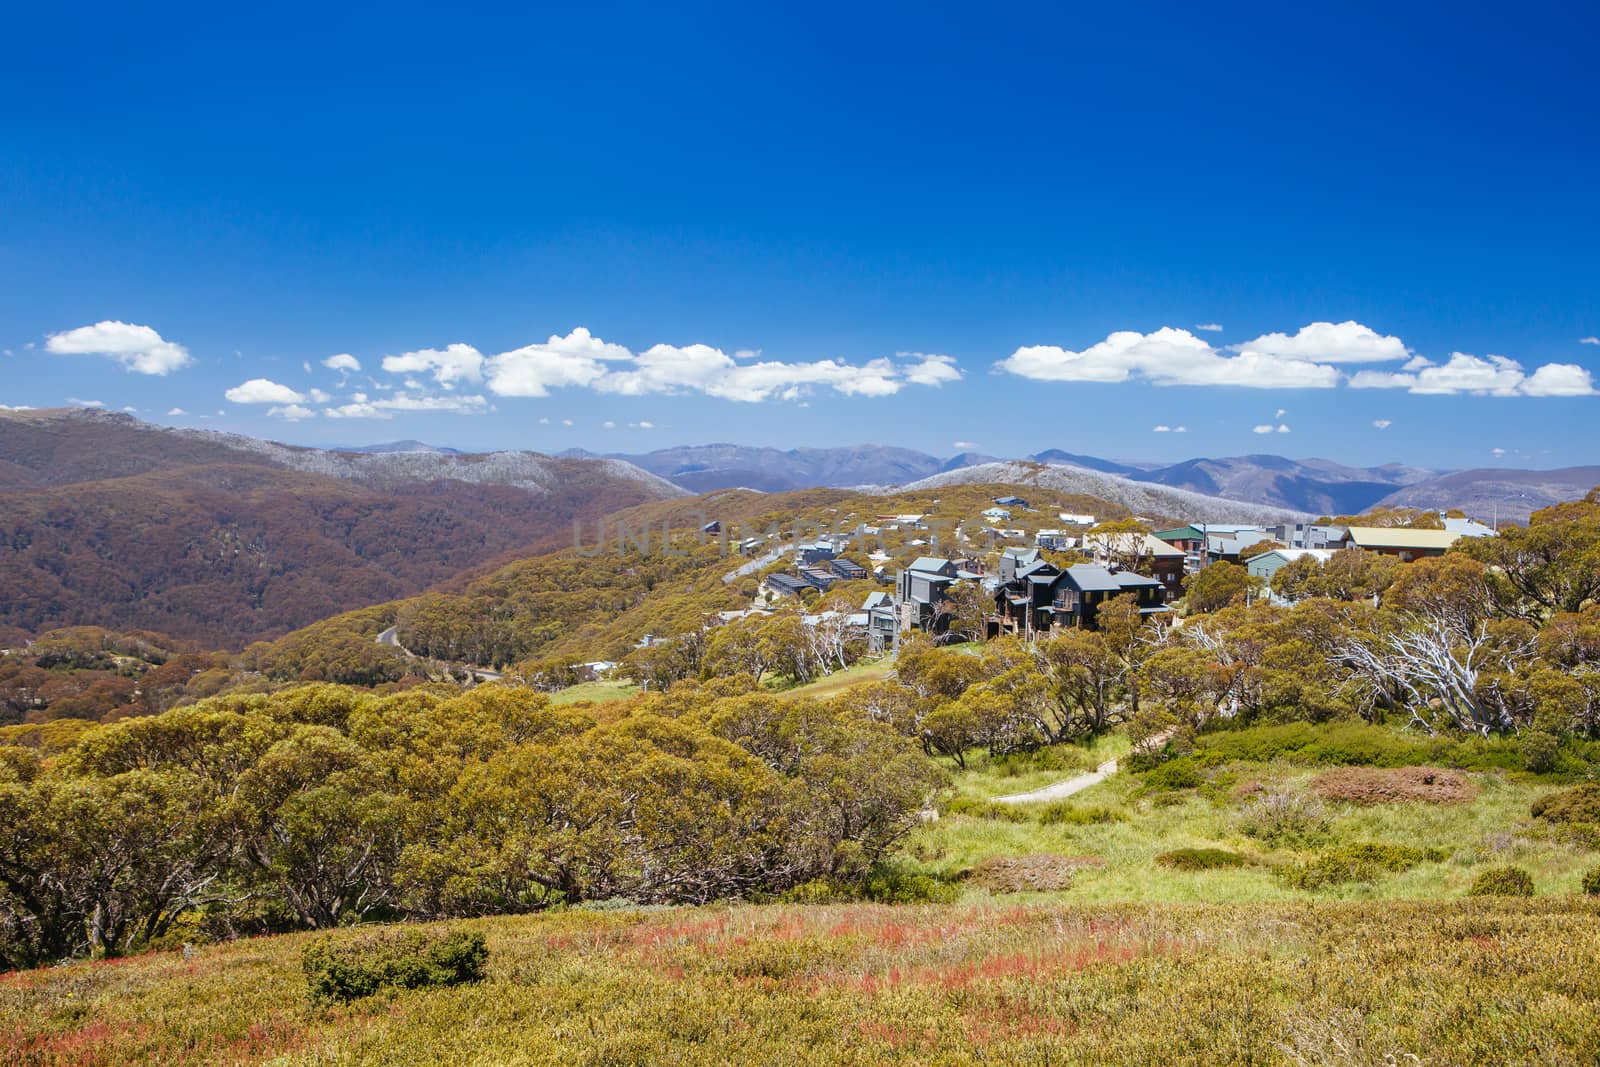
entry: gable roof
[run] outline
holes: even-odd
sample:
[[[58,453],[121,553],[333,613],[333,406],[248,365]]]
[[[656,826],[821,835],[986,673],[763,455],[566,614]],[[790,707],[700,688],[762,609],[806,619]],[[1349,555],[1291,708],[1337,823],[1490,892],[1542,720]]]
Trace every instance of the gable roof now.
[[[953,562],[945,558],[933,557],[917,557],[907,569],[912,571],[916,571],[944,576],[950,576],[953,572],[954,566]]]
[[[1082,592],[1117,592],[1151,586],[1161,587],[1161,583],[1154,579],[1126,571],[1113,572],[1102,566],[1091,564],[1075,564],[1062,573]]]
[[[1449,530],[1435,530],[1404,528],[1382,528],[1350,526],[1345,537],[1352,543],[1361,548],[1394,548],[1424,550],[1445,550],[1463,535]]]

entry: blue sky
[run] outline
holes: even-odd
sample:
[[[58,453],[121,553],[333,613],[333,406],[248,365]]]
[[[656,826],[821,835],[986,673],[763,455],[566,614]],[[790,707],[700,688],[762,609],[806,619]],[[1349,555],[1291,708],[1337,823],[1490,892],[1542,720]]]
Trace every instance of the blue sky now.
[[[509,7],[309,7],[33,5],[10,14],[0,99],[0,404],[41,406],[93,400],[171,425],[209,426],[319,445],[416,438],[463,447],[626,450],[719,440],[786,446],[882,441],[945,454],[967,447],[1007,456],[1050,448],[1148,460],[1256,452],[1446,467],[1594,463],[1600,324],[1600,81],[1593,73],[1600,8],[1574,3],[1493,8],[1479,5],[1151,6],[1132,14],[1054,6],[822,5],[765,13],[760,5]]]

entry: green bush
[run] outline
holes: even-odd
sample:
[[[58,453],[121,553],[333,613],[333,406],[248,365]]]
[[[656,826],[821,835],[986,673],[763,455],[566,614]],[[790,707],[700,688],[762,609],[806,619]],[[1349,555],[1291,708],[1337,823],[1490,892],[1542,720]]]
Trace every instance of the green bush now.
[[[987,820],[1020,823],[1032,821],[1035,816],[1023,806],[996,802],[991,800],[958,796],[949,800],[945,807],[945,815],[960,815]]]
[[[1447,858],[1446,851],[1435,848],[1422,848],[1382,843],[1356,843],[1327,850],[1310,862],[1286,867],[1280,870],[1280,878],[1292,888],[1315,890],[1331,885],[1373,881],[1385,874],[1407,870],[1423,862],[1440,862]]]
[[[475,982],[482,978],[489,951],[483,934],[459,929],[423,929],[411,928],[365,933],[350,937],[335,934],[308,945],[301,954],[302,969],[307,978],[309,997],[314,1001],[348,1001],[368,996],[384,988],[409,989]]]
[[[1543,730],[1531,730],[1522,737],[1523,767],[1529,772],[1539,774],[1548,773],[1556,768],[1560,753],[1560,741],[1554,734]]]
[[[1531,815],[1555,823],[1600,823],[1600,783],[1587,783],[1542,797],[1531,805]]]
[[[1263,763],[1281,761],[1306,766],[1359,765],[1381,767],[1400,767],[1424,764],[1469,770],[1522,770],[1526,760],[1523,741],[1512,738],[1488,738],[1442,735],[1430,738],[1404,734],[1393,728],[1351,721],[1315,724],[1302,722],[1214,730],[1197,738],[1197,758],[1211,757],[1231,761]]]
[[[1533,897],[1534,893],[1533,877],[1526,869],[1512,865],[1486,869],[1475,878],[1468,892],[1469,896]]]
[[[1585,872],[1581,880],[1581,889],[1584,894],[1594,896],[1600,896],[1600,866],[1596,866]]]
[[[865,901],[889,904],[949,903],[957,899],[960,891],[959,886],[924,872],[914,870],[892,860],[876,864],[857,880],[818,878],[797,885],[775,897],[779,902],[793,904],[832,904]]]
[[[1042,825],[1094,825],[1126,821],[1128,816],[1121,810],[1098,805],[1086,807],[1079,807],[1067,801],[1056,801],[1036,810],[1037,821]]]
[[[1144,784],[1146,788],[1157,791],[1171,791],[1196,788],[1203,782],[1196,761],[1189,757],[1181,757],[1158,765],[1147,772],[1144,777]]]
[[[1247,859],[1241,854],[1217,848],[1183,848],[1162,853],[1156,857],[1157,864],[1180,871],[1191,872],[1217,869],[1238,868],[1245,865]]]

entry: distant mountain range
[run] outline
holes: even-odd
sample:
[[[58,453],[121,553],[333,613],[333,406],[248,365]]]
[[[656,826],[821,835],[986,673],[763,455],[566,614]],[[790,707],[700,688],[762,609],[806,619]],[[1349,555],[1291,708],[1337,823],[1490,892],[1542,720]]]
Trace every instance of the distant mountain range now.
[[[1600,467],[1578,467],[1555,471],[1491,469],[1445,472],[1393,463],[1370,467],[1356,467],[1318,458],[1297,460],[1269,454],[1193,459],[1167,464],[1115,460],[1052,448],[1024,457],[1020,461],[1096,472],[1133,482],[1159,485],[1216,498],[1262,505],[1308,515],[1356,514],[1379,505],[1463,509],[1478,517],[1524,521],[1532,511],[1559,500],[1579,497],[1600,482]],[[695,493],[738,487],[774,492],[817,486],[840,487],[910,485],[950,472],[1005,462],[1002,458],[968,451],[948,458],[893,446],[859,445],[831,448],[782,449],[717,444],[670,448],[648,453],[610,455]],[[560,455],[596,459],[595,454],[573,449]]]

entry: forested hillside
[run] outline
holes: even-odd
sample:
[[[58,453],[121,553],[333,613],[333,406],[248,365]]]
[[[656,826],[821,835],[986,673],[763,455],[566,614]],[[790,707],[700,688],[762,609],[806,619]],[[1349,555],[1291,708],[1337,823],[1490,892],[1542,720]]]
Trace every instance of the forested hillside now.
[[[65,626],[94,625],[119,630],[153,630],[218,648],[236,648],[356,607],[405,596],[494,560],[570,543],[572,523],[676,492],[607,461],[552,461],[532,487],[485,480],[396,481],[410,469],[391,463],[360,478],[285,468],[268,448],[258,453],[202,437],[172,433],[123,418],[56,413],[0,412],[0,629],[37,633]],[[299,450],[313,459],[339,454]]]

